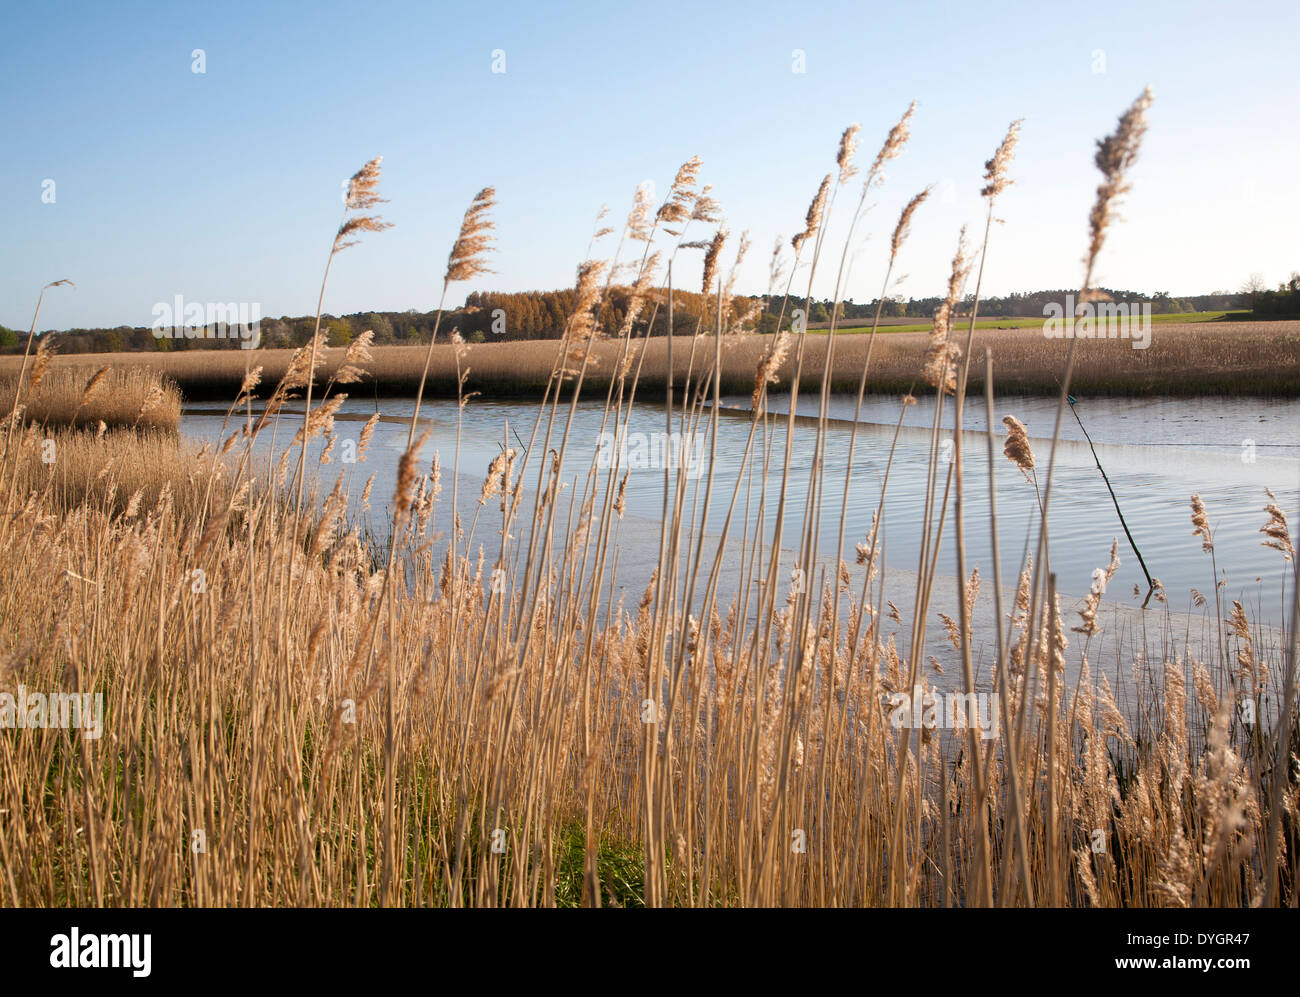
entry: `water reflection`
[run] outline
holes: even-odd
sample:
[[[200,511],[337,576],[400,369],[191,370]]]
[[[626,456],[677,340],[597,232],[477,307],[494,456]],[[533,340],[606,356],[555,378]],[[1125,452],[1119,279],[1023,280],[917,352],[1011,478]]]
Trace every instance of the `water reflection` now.
[[[1175,609],[1191,608],[1193,588],[1212,600],[1215,586],[1210,560],[1191,533],[1189,496],[1200,493],[1213,524],[1224,598],[1240,600],[1280,623],[1280,581],[1287,566],[1277,552],[1260,546],[1267,486],[1290,515],[1300,504],[1300,450],[1296,403],[1255,400],[1087,399],[1079,408],[1139,549]],[[1106,597],[1136,607],[1147,589],[1091,450],[1068,412],[1058,452],[1051,518],[1051,560],[1062,596],[1078,598],[1088,593],[1094,568],[1105,565],[1113,537],[1119,538],[1121,565]],[[480,512],[475,540],[492,552],[499,543],[499,514],[491,504],[478,510],[479,489],[489,463],[504,445],[523,450],[531,440],[538,408],[529,402],[473,400],[461,413],[458,477],[453,474],[458,415],[454,401],[430,401],[421,407],[432,433],[423,460],[439,452],[445,485],[434,526],[446,536],[451,523],[450,487],[457,481],[459,507],[465,520]],[[741,475],[750,416],[732,408],[749,400],[727,399],[718,418],[718,439],[702,452],[715,466],[705,552],[707,564],[740,479],[730,534],[731,549],[762,525],[766,539],[773,534],[785,447],[785,418],[772,418]],[[329,488],[339,472],[350,489],[354,515],[383,535],[399,456],[405,447],[412,400],[346,401],[335,429],[343,439],[359,435],[362,422],[378,408],[382,415],[365,463],[333,463],[321,469]],[[917,569],[934,400],[923,399],[905,412],[889,477],[882,532],[886,569],[897,574]],[[858,430],[845,514],[843,559],[852,565],[855,546],[866,538],[879,498],[900,411],[898,398],[867,398]],[[628,477],[626,515],[614,525],[619,556],[616,592],[637,599],[657,558],[665,487],[662,470],[635,467]],[[966,479],[967,562],[990,582],[992,554],[987,529],[990,467],[982,398],[968,405],[961,443]],[[1013,584],[1034,527],[1038,492],[1002,454],[999,438],[993,459],[1004,583]],[[819,533],[821,553],[832,556],[839,535],[854,398],[834,398],[825,454],[826,474]],[[579,404],[565,458],[566,501],[581,493],[586,473],[601,446],[602,407],[594,402]],[[803,520],[816,429],[799,419],[792,440],[783,545],[796,546]],[[995,418],[1011,413],[1025,421],[1043,469],[1056,408],[1052,399],[1000,399]],[[186,413],[182,429],[195,438],[215,439],[222,417],[197,406]],[[638,405],[627,426],[631,433],[663,433],[666,428],[661,406]],[[941,575],[956,576],[955,550],[949,524],[938,564]],[[706,475],[689,482],[685,508],[699,518]],[[740,558],[725,560],[722,597],[737,589]],[[360,491],[370,474],[376,475],[369,514],[359,508]],[[762,487],[763,446],[771,448],[766,496]],[[951,456],[958,444],[948,427],[943,452]],[[535,483],[538,464],[533,459],[524,480]],[[815,411],[816,399],[803,399],[799,411]],[[788,409],[788,400],[773,398],[772,410]],[[562,420],[549,445],[558,447]]]

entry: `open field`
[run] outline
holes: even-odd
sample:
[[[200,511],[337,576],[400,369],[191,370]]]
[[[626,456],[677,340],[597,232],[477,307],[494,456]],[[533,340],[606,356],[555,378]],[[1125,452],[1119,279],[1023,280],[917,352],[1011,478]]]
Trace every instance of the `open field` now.
[[[1170,324],[1156,325],[1148,349],[1135,349],[1125,340],[1080,340],[1072,383],[1078,395],[1248,395],[1270,397],[1300,397],[1300,321]],[[263,383],[282,377],[293,350],[229,350],[55,356],[52,369],[90,371],[102,365],[150,367],[175,382],[188,400],[233,398],[249,366],[263,365]],[[1066,341],[1045,339],[1039,321],[1033,328],[975,331],[974,352],[981,357],[986,346],[993,349],[998,390],[1019,395],[1058,393]],[[461,363],[470,369],[465,389],[489,396],[541,396],[561,348],[556,340],[467,345]],[[876,338],[867,385],[870,392],[928,391],[921,377],[928,334],[891,331]],[[372,347],[371,378],[348,387],[353,397],[413,395],[418,387],[427,347]],[[721,393],[750,393],[759,359],[771,337],[746,335],[723,338]],[[831,390],[856,392],[870,337],[846,334],[836,341]],[[668,343],[659,338],[637,341],[637,350],[645,350],[640,385],[642,393],[658,392],[664,384]],[[454,397],[456,389],[456,358],[452,345],[435,344],[426,393]],[[606,388],[617,365],[618,343],[610,340],[593,343],[593,366],[584,377],[589,388]],[[809,332],[801,386],[809,391],[819,386],[826,336]],[[710,351],[697,349],[693,361],[689,336],[673,340],[674,379],[681,384],[693,362],[698,373]],[[336,370],[345,350],[326,349],[323,377]],[[17,372],[20,357],[0,357],[0,378]],[[784,384],[792,376],[794,360],[789,356],[778,370]],[[971,389],[982,389],[982,365],[971,368]]]

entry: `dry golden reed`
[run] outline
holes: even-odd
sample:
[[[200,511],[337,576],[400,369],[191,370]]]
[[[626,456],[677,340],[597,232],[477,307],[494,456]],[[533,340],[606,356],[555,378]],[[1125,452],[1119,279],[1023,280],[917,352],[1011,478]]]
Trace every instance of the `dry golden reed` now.
[[[486,187],[479,191],[466,210],[458,236],[450,252],[445,277],[446,282],[470,280],[477,276],[491,272],[486,265],[486,254],[493,250],[494,237],[490,234],[495,227],[489,213],[496,204],[494,187]]]
[[[386,200],[378,196],[378,183],[380,178],[382,157],[377,157],[367,163],[350,178],[345,200],[347,215],[337,231],[333,249],[336,253],[358,243],[355,237],[365,232],[379,232],[392,226],[377,215],[351,213],[367,211]]]
[[[914,99],[899,120],[891,129],[870,168],[865,182],[867,186],[880,185],[884,180],[883,168],[886,164],[900,155],[910,137],[910,125],[917,103]]]
[[[12,420],[0,468],[0,548],[21,553],[0,563],[0,683],[103,690],[112,734],[92,746],[70,731],[34,729],[0,740],[0,904],[18,906],[1200,906],[1295,905],[1294,782],[1274,779],[1292,748],[1265,710],[1252,731],[1233,721],[1241,690],[1271,704],[1295,680],[1279,635],[1233,600],[1223,641],[1198,641],[1162,607],[1105,650],[1126,661],[1123,708],[1087,659],[1110,609],[1100,600],[1119,565],[1116,543],[1080,612],[1083,646],[1070,646],[1054,581],[1034,592],[1048,559],[1025,557],[1008,615],[999,583],[981,587],[979,570],[959,570],[955,616],[936,600],[950,532],[942,474],[931,475],[923,505],[891,528],[914,531],[927,510],[913,605],[890,601],[884,545],[888,480],[847,465],[845,501],[871,510],[871,528],[800,587],[784,583],[793,565],[822,565],[796,512],[778,508],[793,480],[780,452],[804,426],[778,444],[764,401],[797,341],[791,384],[818,370],[832,336],[723,338],[725,316],[715,315],[714,363],[692,350],[675,350],[669,423],[713,431],[725,369],[753,403],[739,469],[664,477],[664,511],[646,544],[628,512],[630,468],[587,463],[567,447],[576,399],[559,398],[566,376],[606,360],[604,419],[623,429],[651,363],[667,371],[669,343],[643,336],[655,317],[633,318],[624,339],[602,340],[596,318],[613,273],[636,273],[636,293],[651,301],[657,248],[648,244],[636,269],[621,269],[617,256],[582,263],[563,342],[473,347],[454,334],[437,357],[464,412],[467,365],[524,364],[544,372],[544,401],[520,446],[495,453],[469,516],[436,455],[423,473],[417,404],[380,534],[351,519],[345,478],[317,464],[286,486],[274,461],[332,430],[343,397],[332,386],[415,369],[422,393],[435,348],[384,353],[366,338],[331,352],[320,337],[295,352],[224,360],[245,403],[264,373],[274,383],[260,416],[197,452],[172,433],[108,429],[91,418],[117,376],[65,357],[44,368],[38,391],[62,388],[79,428],[55,429],[59,461],[40,459],[47,428]],[[885,694],[934,686],[956,654],[964,691],[978,651],[985,680],[1005,689],[998,736],[984,743],[979,717],[910,737],[891,723]],[[950,334],[967,262],[960,250],[931,337],[882,337],[881,351],[908,389],[923,356],[940,391],[955,390]],[[624,236],[648,243],[714,213],[695,193],[700,163],[689,159],[657,215],[639,192]],[[490,193],[467,212],[447,273],[480,274]],[[171,372],[212,358],[175,357],[125,370],[139,385],[127,409],[129,425]],[[325,372],[325,395],[306,405],[298,438],[274,433],[285,402]],[[644,546],[649,581],[634,607],[618,596],[618,560]],[[1008,415],[1005,454],[1037,485],[1026,429]],[[1264,544],[1293,554],[1285,518],[1270,492]],[[355,177],[351,212],[376,204],[378,160]],[[829,174],[794,246],[820,235],[828,208]],[[906,139],[910,107],[866,178],[868,188]],[[835,337],[857,378],[868,337]],[[997,648],[976,647],[972,619],[993,616]],[[999,331],[998,350],[1039,350],[1043,342]],[[851,170],[857,131],[845,132],[836,158],[841,176]],[[29,384],[27,358],[12,367],[15,410]],[[210,834],[201,862],[183,845],[199,826]],[[1195,535],[1210,543],[1208,514],[1193,499]],[[734,599],[717,595],[723,570],[739,579]],[[943,426],[935,419],[929,463],[938,469]],[[1005,183],[1005,154],[987,183]],[[790,850],[791,828],[814,832]],[[360,431],[363,454],[379,421]]]
[[[928,197],[932,191],[932,186],[928,186],[910,199],[904,207],[891,237],[891,244],[890,263],[891,267],[896,260],[900,250],[910,232],[910,227],[912,218],[918,208]]]
[[[1151,89],[1147,87],[1144,91],[1121,117],[1116,132],[1097,143],[1098,147],[1094,162],[1103,175],[1089,219],[1090,237],[1088,254],[1086,258],[1086,272],[1090,275],[1104,243],[1107,231],[1115,218],[1118,199],[1130,189],[1125,175],[1136,160],[1141,141],[1147,126],[1146,116],[1153,100]]]
[[[1002,142],[992,158],[985,163],[985,184],[980,195],[993,201],[1014,181],[1009,178],[1008,172],[1018,140],[1023,119],[1017,119],[1011,123]]]
[[[1264,510],[1269,514],[1269,521],[1258,531],[1264,533],[1267,539],[1261,542],[1262,546],[1277,550],[1283,554],[1284,560],[1289,561],[1294,557],[1295,551],[1290,537],[1287,518],[1277,502],[1272,490],[1266,489],[1269,501]]]
[[[44,370],[38,383],[23,394],[24,417],[27,421],[48,426],[92,426],[102,421],[109,427],[141,425],[162,430],[176,430],[180,424],[181,396],[175,384],[159,372],[143,366],[100,366],[88,378],[82,363],[71,364],[63,357]],[[11,408],[15,385],[12,379],[0,377],[0,407]]]
[[[1035,462],[1026,427],[1017,417],[1009,415],[1002,420],[1008,431],[1003,454],[1011,461],[1016,464],[1028,480],[1032,480],[1029,475],[1035,470]]]
[[[804,228],[792,238],[791,244],[797,255],[808,240],[814,237],[820,228],[829,195],[831,183],[831,175],[827,173],[807,211]]]
[[[961,298],[963,288],[970,271],[971,263],[966,254],[966,229],[963,227],[956,252],[954,256],[946,295],[936,312],[933,322],[929,345],[924,360],[923,377],[930,386],[951,393],[957,389],[957,363],[961,357],[961,347],[951,338],[954,311]]]
[[[1212,532],[1205,507],[1203,502],[1198,494],[1194,494],[1191,499],[1193,534],[1202,538],[1202,548],[1204,552],[1212,552],[1214,548]]]

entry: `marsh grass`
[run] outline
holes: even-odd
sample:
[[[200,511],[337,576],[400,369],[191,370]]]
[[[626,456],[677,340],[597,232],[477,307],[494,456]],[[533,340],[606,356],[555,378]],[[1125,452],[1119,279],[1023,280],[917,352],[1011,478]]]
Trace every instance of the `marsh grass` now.
[[[179,512],[189,520],[199,515],[210,487],[220,487],[222,467],[214,470],[203,449],[179,442],[174,432],[113,430],[100,434],[59,429],[49,435],[30,433],[18,446],[17,480],[19,493],[44,495],[51,507],[62,515],[84,507],[120,516],[131,508],[133,518],[138,510],[154,508],[165,489]],[[43,460],[42,448],[49,439],[51,462]]]
[[[1156,325],[1149,349],[1136,351],[1124,340],[1089,342],[1080,347],[1073,378],[1079,396],[1198,395],[1293,398],[1300,394],[1300,322],[1240,322]],[[73,355],[57,357],[52,370],[77,369],[84,380],[106,362],[116,370],[142,367],[155,370],[179,386],[188,400],[229,400],[238,390],[251,358],[234,350],[162,354]],[[558,341],[465,344],[466,391],[501,397],[540,398],[546,391],[552,369],[564,347]],[[1000,393],[1054,396],[1059,389],[1061,343],[1043,337],[1040,323],[1030,328],[1000,329],[976,328],[972,346],[977,354],[990,347],[997,352]],[[418,387],[426,357],[430,364],[425,397],[457,398],[455,350],[448,342],[427,346],[374,346],[366,380],[352,389],[356,397],[412,397]],[[929,334],[890,331],[883,323],[872,352],[870,393],[901,394],[918,389],[917,376]],[[756,365],[770,344],[772,336],[744,333],[728,336],[723,344],[721,393],[750,396]],[[840,330],[831,369],[833,391],[856,394],[869,345],[869,329]],[[630,352],[640,365],[642,390],[660,392],[666,385],[668,342],[659,337],[638,340]],[[584,378],[589,389],[609,391],[623,348],[618,341],[600,340],[593,345],[594,366]],[[819,389],[824,333],[810,334],[806,348],[811,367],[803,372],[801,388]],[[257,350],[250,361],[264,366],[269,384],[282,376],[294,350]],[[689,337],[675,337],[674,376],[680,384],[689,365]],[[343,348],[325,348],[321,370],[325,377],[342,365]],[[969,389],[982,394],[984,374],[979,364],[970,373]],[[794,364],[791,357],[776,368],[782,385],[788,386]],[[18,358],[0,358],[0,377],[17,368]]]
[[[1295,567],[1288,527],[1275,502],[1262,534],[1278,552],[1276,584],[1287,621],[1277,637],[1238,606],[1202,652],[1178,630],[1162,598],[1142,619],[1144,640],[1106,652],[1136,663],[1109,672],[1132,688],[1120,696],[1094,658],[1101,655],[1095,612],[1077,628],[1060,614],[1051,567],[1047,494],[1036,553],[1005,593],[995,558],[991,594],[963,571],[948,636],[963,652],[959,689],[973,688],[969,617],[978,600],[993,600],[1000,623],[993,666],[1002,735],[894,729],[883,697],[918,683],[930,689],[925,621],[932,616],[940,549],[986,527],[997,551],[996,512],[983,524],[964,524],[962,469],[939,459],[939,432],[980,384],[988,413],[991,500],[1000,468],[1004,487],[1037,488],[1044,454],[1011,453],[994,437],[995,380],[1009,351],[946,313],[923,342],[890,356],[895,336],[732,335],[720,264],[713,307],[681,342],[646,342],[661,307],[671,315],[673,256],[713,238],[685,239],[689,226],[723,225],[697,185],[698,159],[686,162],[657,212],[640,190],[614,253],[578,267],[576,301],[561,344],[510,345],[509,355],[455,341],[401,355],[387,381],[450,379],[461,406],[470,405],[468,368],[526,369],[542,398],[520,453],[504,445],[476,495],[461,495],[459,458],[423,454],[415,419],[399,466],[385,548],[346,519],[347,496],[331,467],[307,460],[307,441],[332,437],[339,358],[316,343],[238,375],[220,444],[187,450],[173,435],[60,431],[52,466],[36,425],[14,429],[0,465],[0,690],[96,691],[105,697],[105,736],[31,727],[0,732],[0,902],[11,905],[1294,905],[1296,898]],[[925,503],[893,528],[920,531],[923,539],[911,604],[886,599],[884,495],[849,493],[850,467],[817,469],[809,504],[800,512],[786,470],[797,429],[801,447],[823,440],[837,371],[852,371],[851,389],[919,381],[928,350],[936,385],[947,385],[936,408]],[[602,392],[606,424],[625,427],[635,402],[649,390],[663,400],[666,429],[718,435],[718,400],[731,389],[755,399],[736,477],[698,479],[667,469],[655,574],[635,606],[614,601],[626,469],[566,464],[574,414],[581,392]],[[849,130],[791,248],[812,272],[836,259],[823,240],[837,194],[855,174],[856,128]],[[844,499],[870,503],[878,516],[854,557],[817,549],[825,490],[846,475]],[[640,316],[614,341],[593,333],[620,252],[632,247]],[[477,271],[486,217],[471,205],[446,280]],[[766,412],[773,387],[818,391],[820,413],[813,423]],[[736,598],[716,597],[725,556],[743,563]],[[290,414],[285,402],[315,379],[321,394]],[[477,509],[500,510],[500,532],[478,533]],[[898,125],[887,136],[876,165],[903,151]],[[724,527],[705,535],[710,505],[725,509]],[[1034,341],[1043,370],[1062,345]],[[1090,351],[1074,359],[1073,384],[1080,391]],[[1078,683],[1065,686],[1066,654],[1079,662]],[[169,363],[212,365],[211,356],[167,357]],[[775,508],[776,536],[755,527]],[[1258,722],[1242,722],[1238,703],[1249,700]]]
[[[56,358],[36,387],[27,387],[22,394],[22,416],[26,421],[48,427],[96,427],[102,420],[108,428],[127,427],[175,432],[180,427],[181,395],[176,385],[155,369],[136,365],[117,367],[100,363],[94,366],[60,364]],[[13,411],[15,398],[15,377],[0,378],[0,406],[5,412]]]

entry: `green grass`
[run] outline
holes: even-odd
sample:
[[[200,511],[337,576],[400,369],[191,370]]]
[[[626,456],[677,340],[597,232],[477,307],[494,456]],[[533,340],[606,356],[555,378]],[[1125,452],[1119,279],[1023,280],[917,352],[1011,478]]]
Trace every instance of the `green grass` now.
[[[602,898],[602,905],[629,908],[644,908],[644,862],[642,846],[636,842],[620,840],[610,835],[600,834],[597,852],[598,874],[605,894]],[[560,842],[556,874],[555,901],[558,908],[582,907],[582,889],[585,852],[583,826],[575,820],[564,826]]]
[[[1152,324],[1212,322],[1248,315],[1249,311],[1208,311],[1204,312],[1157,314],[1151,316]],[[977,320],[976,329],[1003,329],[1040,327],[1046,319],[1041,317],[1015,317],[1011,318],[992,318]],[[878,329],[880,333],[903,333],[926,332],[932,328],[932,322],[918,322],[902,325],[886,325],[882,323]],[[842,327],[837,331],[842,334],[857,334],[870,333],[872,327],[868,324],[861,326]],[[968,324],[957,320],[956,325],[965,329]],[[809,331],[826,331],[814,329],[810,327]]]

